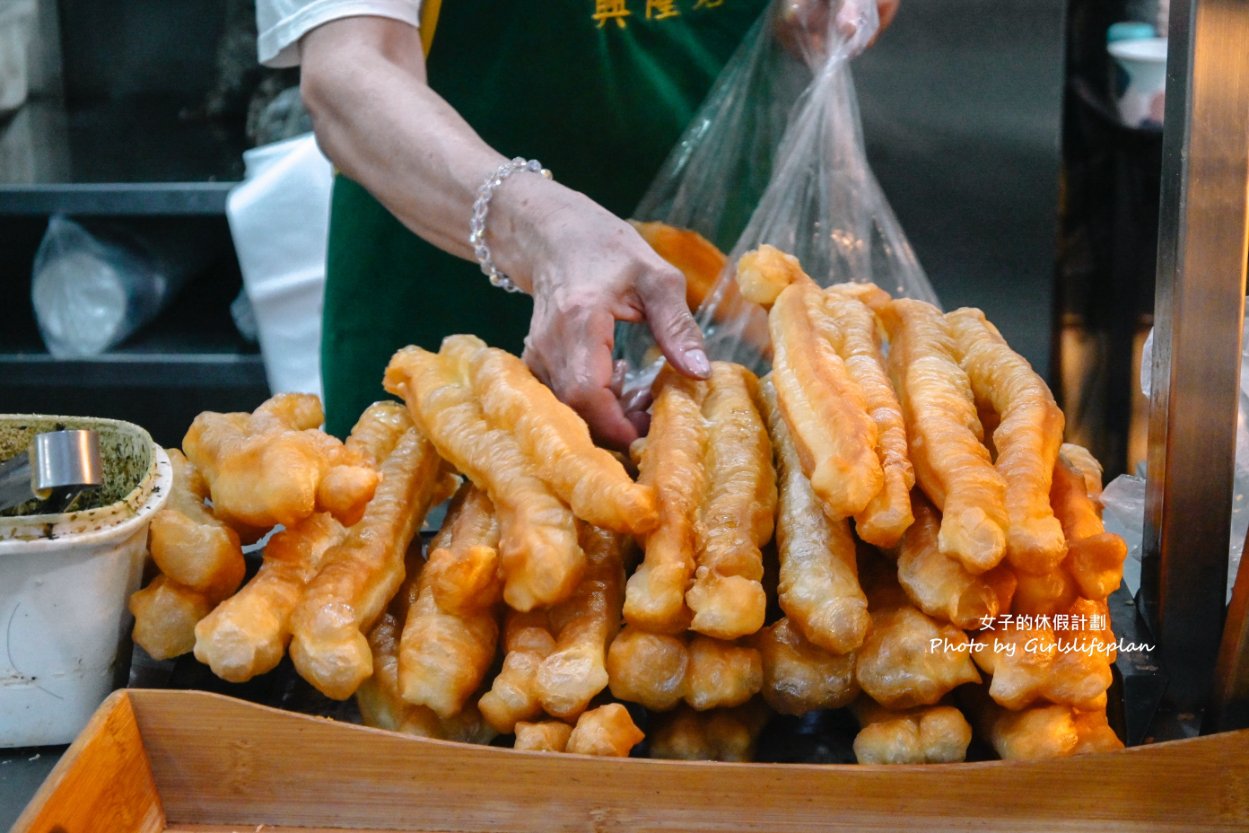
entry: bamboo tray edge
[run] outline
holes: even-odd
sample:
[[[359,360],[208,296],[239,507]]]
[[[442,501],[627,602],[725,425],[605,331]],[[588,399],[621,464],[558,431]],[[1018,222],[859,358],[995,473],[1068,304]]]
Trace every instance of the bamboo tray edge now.
[[[545,833],[560,831],[804,831],[922,829],[927,833],[975,829],[999,831],[1249,830],[1249,730],[1049,761],[903,766],[702,763],[544,754],[429,740],[287,712],[201,691],[127,690],[111,694],[47,779],[13,828],[14,833],[89,833],[93,831],[274,831],[377,830]]]

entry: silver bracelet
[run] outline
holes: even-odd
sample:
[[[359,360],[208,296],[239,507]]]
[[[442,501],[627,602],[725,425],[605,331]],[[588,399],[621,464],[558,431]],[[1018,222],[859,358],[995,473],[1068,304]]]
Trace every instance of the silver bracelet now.
[[[552,177],[551,172],[541,166],[540,162],[517,157],[499,166],[480,186],[473,206],[468,240],[473,249],[482,272],[489,280],[492,285],[510,292],[519,292],[520,288],[507,275],[500,272],[494,264],[491,253],[485,242],[486,222],[489,203],[495,192],[506,178],[518,171],[527,171],[539,174],[548,179]]]

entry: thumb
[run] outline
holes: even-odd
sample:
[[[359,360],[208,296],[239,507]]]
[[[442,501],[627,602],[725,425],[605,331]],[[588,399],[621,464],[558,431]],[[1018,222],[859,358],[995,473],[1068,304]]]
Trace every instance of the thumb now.
[[[670,268],[656,271],[640,288],[640,295],[646,320],[659,348],[671,364],[684,375],[702,379],[710,375],[711,369],[701,332],[686,303],[684,279],[680,272]]]

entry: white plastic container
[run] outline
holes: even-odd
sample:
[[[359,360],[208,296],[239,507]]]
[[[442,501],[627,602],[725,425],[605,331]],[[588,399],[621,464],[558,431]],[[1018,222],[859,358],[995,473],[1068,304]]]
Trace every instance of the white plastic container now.
[[[7,459],[26,447],[32,434],[60,428],[88,428],[98,431],[106,481],[95,508],[56,515],[0,516],[0,748],[69,743],[109,692],[126,684],[129,669],[131,620],[126,600],[139,587],[145,559],[147,531],[151,517],[167,501],[173,477],[168,457],[143,428],[119,420],[35,415],[1,415],[0,420],[0,459]]]
[[[1109,44],[1106,49],[1127,76],[1127,86],[1119,95],[1117,104],[1122,121],[1130,127],[1149,127],[1160,128],[1163,122],[1165,103],[1166,66],[1168,42],[1165,37],[1117,41]]]
[[[36,0],[0,0],[0,118],[18,109],[26,101],[29,85],[28,49],[32,35]]]

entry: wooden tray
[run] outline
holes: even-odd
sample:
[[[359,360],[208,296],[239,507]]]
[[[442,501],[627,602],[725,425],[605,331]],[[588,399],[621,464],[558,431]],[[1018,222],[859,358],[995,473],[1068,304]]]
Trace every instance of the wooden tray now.
[[[200,691],[130,690],[112,694],[67,752],[17,822],[14,833],[169,831],[294,833],[335,830],[472,831],[798,831],[919,829],[929,833],[959,830],[1008,831],[1249,830],[1249,730],[1051,761],[912,766],[690,763],[535,753],[426,740],[282,711]]]

